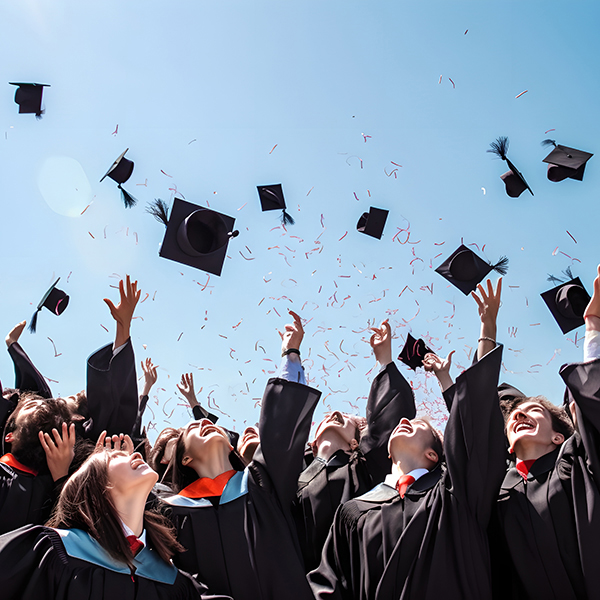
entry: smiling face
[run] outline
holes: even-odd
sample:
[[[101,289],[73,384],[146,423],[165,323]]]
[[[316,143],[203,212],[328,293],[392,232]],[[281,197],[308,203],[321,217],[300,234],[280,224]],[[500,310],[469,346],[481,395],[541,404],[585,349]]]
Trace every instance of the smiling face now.
[[[553,428],[552,417],[548,409],[538,402],[529,401],[519,404],[517,408],[511,412],[506,422],[506,433],[511,450],[520,458],[524,447],[529,446],[551,447],[562,444],[565,438],[563,434],[556,432]]]
[[[318,448],[319,445],[324,438],[333,436],[341,439],[343,443],[348,444],[348,449],[352,449],[357,443],[357,428],[355,423],[347,416],[338,411],[334,411],[322,420],[317,430],[315,438],[314,447]]]
[[[190,422],[183,433],[183,441],[185,450],[183,461],[184,466],[186,466],[186,458],[197,459],[202,459],[203,455],[212,448],[220,448],[223,450],[231,451],[231,447],[227,433],[222,428],[217,426],[208,419],[201,419],[203,420]]]
[[[439,461],[441,450],[439,446],[437,451],[433,449],[440,444],[435,435],[430,424],[426,421],[422,419],[413,419],[403,418],[391,434],[389,439],[388,450],[393,462],[395,463],[407,458],[413,462],[422,463],[424,468],[430,469]]]
[[[117,494],[122,496],[134,491],[145,489],[149,492],[158,480],[158,474],[145,462],[140,454],[136,452],[130,455],[128,453],[119,451],[113,451],[108,455],[107,462],[107,472],[109,484],[112,494]]]
[[[237,449],[239,453],[247,462],[251,461],[255,451],[259,444],[260,440],[257,427],[251,426],[245,429],[242,435],[238,440]]]

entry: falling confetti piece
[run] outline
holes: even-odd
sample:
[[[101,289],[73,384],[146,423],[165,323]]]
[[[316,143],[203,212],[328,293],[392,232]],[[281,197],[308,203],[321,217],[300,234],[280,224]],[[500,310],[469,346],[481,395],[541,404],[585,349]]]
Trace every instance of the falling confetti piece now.
[[[483,195],[486,195],[486,189],[483,187],[481,187],[481,189],[483,193]]]
[[[344,235],[340,238],[339,239],[338,241],[340,241],[346,237],[348,233],[348,231],[346,231]]]
[[[104,325],[100,324],[103,329],[107,332],[109,331]]]
[[[172,176],[168,174],[161,169],[160,171],[166,176],[170,178],[172,178]]]
[[[80,214],[80,216],[84,214],[86,212],[93,202],[89,204],[83,209],[83,210]]]
[[[50,337],[46,338],[50,341],[51,341],[54,351],[55,354],[54,357],[58,357],[62,355],[62,353],[58,353],[56,347],[56,346],[53,340]]]
[[[236,210],[239,211],[245,207],[247,203],[247,202],[245,203],[240,207]]]
[[[438,83],[441,84],[443,76],[441,75],[440,75]]]
[[[555,131],[555,129],[550,129],[544,132],[546,134],[552,131]]]
[[[273,154],[272,153],[277,146],[279,144],[275,144],[269,153],[269,154]]]
[[[308,196],[312,191],[314,188],[314,186],[312,187],[311,188],[306,195]]]
[[[195,139],[191,140],[188,144],[189,145],[192,143],[197,141],[197,139]]]
[[[567,229],[566,232],[571,238],[576,244],[577,242],[577,241],[573,236]]]
[[[465,36],[468,32],[468,28],[464,33]]]
[[[453,89],[455,89],[455,84],[451,78],[449,78],[449,80],[452,84],[453,85]]]
[[[522,92],[515,97],[515,99],[517,99],[522,96],[529,91],[527,90],[526,90]]]
[[[115,130],[112,134],[114,136],[118,134],[118,127],[119,127],[117,123]]]
[[[177,341],[179,342],[184,332],[181,332],[181,333],[178,338]]]
[[[95,238],[92,234],[92,233],[88,231],[88,234],[93,238],[91,239],[95,239]]]
[[[69,279],[72,273],[72,271],[70,271],[66,281],[66,283],[69,283]]]
[[[552,253],[552,256],[555,256],[557,253],[559,249],[559,247],[557,246]]]

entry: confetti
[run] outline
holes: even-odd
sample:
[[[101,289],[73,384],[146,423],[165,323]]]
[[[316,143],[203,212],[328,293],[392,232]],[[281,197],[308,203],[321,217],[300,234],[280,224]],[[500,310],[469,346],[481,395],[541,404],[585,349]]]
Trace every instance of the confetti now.
[[[269,154],[273,154],[272,153],[277,146],[279,144],[275,144],[269,153]]]
[[[481,189],[483,193],[483,195],[486,195],[486,189],[483,187],[481,187]]]
[[[92,233],[88,231],[88,234],[93,238],[91,239],[95,239],[95,238]]]
[[[172,176],[168,174],[163,170],[161,169],[160,171],[166,176],[170,178],[172,178]]]
[[[515,99],[517,99],[524,95],[524,94],[528,92],[528,90],[526,90],[522,92],[516,96],[515,95]]]
[[[177,342],[179,342],[184,332],[181,332],[177,340]]]
[[[142,186],[147,187],[147,181],[148,181],[146,177],[145,182],[146,183],[141,184],[137,183],[139,184],[136,184],[136,186]]]
[[[546,134],[552,131],[555,131],[555,129],[550,129],[544,132]]]
[[[311,188],[306,195],[307,196],[311,193],[314,188],[314,186],[312,187]]]
[[[192,143],[197,141],[196,137],[195,139],[191,140],[188,144],[189,145]]]
[[[101,327],[107,332],[109,331],[104,325],[100,324]]]
[[[453,85],[453,89],[455,89],[455,84],[451,78],[449,78],[449,80],[452,84]]]
[[[576,244],[577,242],[577,241],[573,236],[567,229],[566,232],[571,238]]]
[[[58,357],[62,355],[62,353],[58,353],[56,347],[56,346],[53,340],[50,337],[46,338],[50,341],[51,341],[54,351],[55,354],[54,357]]]
[[[118,133],[118,129],[119,125],[117,123],[115,130],[112,134],[114,136],[116,136]]]
[[[86,206],[80,214],[80,216],[84,214],[93,203],[92,201],[91,203]]]
[[[348,231],[346,231],[344,235],[340,238],[339,239],[338,241],[340,241],[346,237],[348,233]]]
[[[245,203],[240,207],[236,210],[239,211],[245,207],[247,203],[247,202]]]

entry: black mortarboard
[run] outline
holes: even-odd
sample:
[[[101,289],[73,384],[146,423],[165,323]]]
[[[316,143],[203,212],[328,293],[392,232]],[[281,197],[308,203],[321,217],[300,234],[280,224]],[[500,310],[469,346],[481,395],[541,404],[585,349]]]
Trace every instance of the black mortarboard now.
[[[282,222],[286,225],[293,225],[295,222],[293,218],[286,212],[286,205],[281,184],[271,184],[273,185],[257,186],[262,211],[282,210]]]
[[[370,208],[368,213],[364,212],[359,219],[356,227],[358,231],[365,234],[378,239],[381,239],[383,231],[389,212],[388,210],[371,207]]]
[[[542,161],[548,164],[547,178],[551,181],[559,182],[569,178],[582,181],[586,164],[593,154],[557,144],[554,140],[546,139],[541,144],[545,146],[553,145],[554,149]]]
[[[500,401],[509,401],[517,398],[526,397],[526,395],[522,392],[510,384],[502,382],[497,388]]]
[[[157,200],[148,207],[148,211],[165,224],[167,228],[159,254],[162,257],[197,268],[215,275],[220,275],[226,255],[229,239],[237,236],[239,232],[233,230],[235,219],[210,209],[206,208],[175,198],[169,217],[165,201]]]
[[[541,294],[542,299],[544,300],[563,333],[565,334],[585,323],[583,316],[586,308],[591,299],[589,295],[578,277],[561,284]]]
[[[416,370],[417,367],[423,366],[423,358],[428,353],[433,352],[420,337],[417,341],[410,333],[408,333],[405,345],[398,357],[399,360],[409,366],[412,370]]]
[[[134,166],[134,162],[124,157],[129,148],[127,148],[114,162],[110,168],[99,181],[102,182],[107,176],[116,182],[122,194],[122,197],[125,207],[129,208],[136,204],[137,200],[122,188],[121,184],[122,184],[129,180],[133,171]]]
[[[463,244],[435,270],[466,295],[475,290],[478,284],[493,270],[502,275],[507,274],[508,260],[506,257],[502,257],[496,264],[492,264],[485,261]]]
[[[42,96],[44,87],[50,87],[49,84],[27,83],[19,83],[9,82],[10,85],[19,86],[15,93],[15,101],[19,106],[19,113],[32,113],[36,115],[36,117],[40,117],[44,111],[42,109]]]
[[[504,181],[507,195],[514,198],[519,197],[527,188],[533,196],[533,193],[523,176],[507,157],[506,154],[508,150],[509,142],[507,137],[502,136],[490,144],[491,148],[486,152],[491,152],[506,162],[510,170],[500,176],[503,181]]]
[[[46,292],[37,306],[35,313],[34,313],[30,322],[29,329],[32,334],[36,332],[38,313],[44,308],[59,316],[64,312],[69,302],[69,296],[63,291],[55,287],[60,279],[59,277]]]

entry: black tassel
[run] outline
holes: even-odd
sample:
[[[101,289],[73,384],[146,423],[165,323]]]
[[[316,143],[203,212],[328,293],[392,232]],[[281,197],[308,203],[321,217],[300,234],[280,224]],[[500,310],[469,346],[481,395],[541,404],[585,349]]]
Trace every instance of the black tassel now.
[[[37,321],[39,310],[36,310],[33,315],[29,324],[28,329],[31,334],[36,333]]]
[[[557,284],[563,283],[563,280],[556,277],[550,274],[549,274],[547,278],[547,281]]]
[[[162,223],[166,226],[168,225],[169,217],[168,213],[169,211],[167,203],[161,199],[156,199],[152,202],[149,202],[146,208],[146,212],[150,214],[155,217],[158,221]]]
[[[557,145],[555,140],[547,139],[546,139],[541,142],[542,147],[543,146],[549,146],[551,145],[555,147],[555,149]]]
[[[294,225],[295,221],[292,216],[287,213],[285,209],[283,209],[282,214],[282,223],[285,225]]]
[[[137,200],[121,187],[120,183],[117,187],[121,190],[122,199],[124,204],[126,208],[130,208],[136,204]]]
[[[35,116],[36,120],[40,120],[42,119],[42,115],[45,114],[45,109],[43,110],[41,110],[35,114]]]
[[[508,137],[502,136],[495,141],[490,144],[491,149],[489,149],[486,151],[494,154],[503,160],[506,160],[506,155],[508,151],[509,143]]]
[[[508,264],[509,260],[506,256],[502,256],[496,264],[492,265],[491,264],[492,269],[498,273],[503,276],[507,274],[508,270]]]
[[[570,280],[574,279],[574,275],[573,274],[570,266],[563,271],[563,272],[567,278],[567,281]]]

